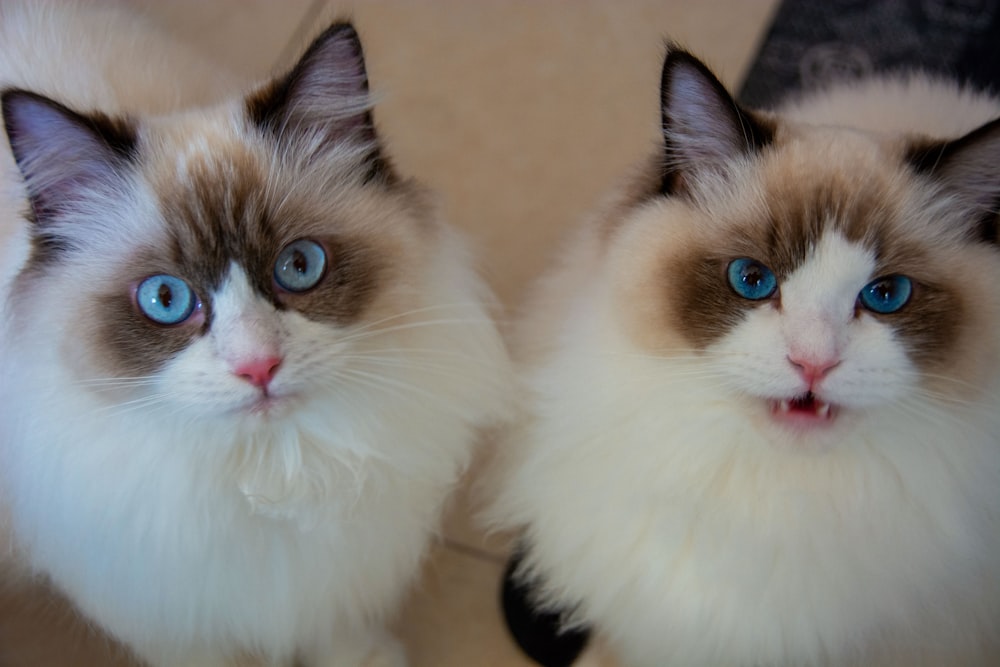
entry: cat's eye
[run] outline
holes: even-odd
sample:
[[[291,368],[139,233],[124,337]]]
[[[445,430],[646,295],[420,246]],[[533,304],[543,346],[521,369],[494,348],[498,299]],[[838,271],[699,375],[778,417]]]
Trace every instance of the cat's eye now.
[[[876,279],[864,287],[859,294],[859,300],[866,309],[879,314],[890,314],[901,310],[908,302],[912,293],[912,282],[908,277],[900,275],[893,275]]]
[[[138,284],[135,291],[135,300],[140,311],[153,322],[164,325],[175,325],[186,321],[195,311],[198,301],[192,289],[181,279],[168,275],[155,275],[147,278]]]
[[[289,244],[279,253],[274,270],[274,279],[281,288],[290,292],[303,292],[313,288],[318,284],[325,274],[327,260],[325,250],[319,243],[306,239],[300,239]]]
[[[727,272],[729,284],[738,295],[748,300],[760,300],[768,298],[773,295],[777,288],[777,278],[769,268],[756,260],[748,258],[739,258],[734,260],[729,264]]]

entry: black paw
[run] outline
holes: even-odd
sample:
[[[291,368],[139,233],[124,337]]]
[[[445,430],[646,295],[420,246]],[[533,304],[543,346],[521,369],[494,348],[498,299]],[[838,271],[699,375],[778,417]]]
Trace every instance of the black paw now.
[[[502,584],[502,606],[509,631],[518,645],[527,656],[543,667],[570,667],[586,647],[590,632],[585,629],[561,630],[560,614],[556,612],[540,611],[535,608],[532,601],[532,582],[514,578],[519,562],[517,554],[510,559]]]

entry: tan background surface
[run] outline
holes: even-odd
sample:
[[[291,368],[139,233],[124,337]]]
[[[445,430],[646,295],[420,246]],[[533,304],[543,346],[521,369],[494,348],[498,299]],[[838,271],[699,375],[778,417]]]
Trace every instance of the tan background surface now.
[[[120,0],[137,6],[225,63],[249,83],[293,63],[301,47],[333,17],[352,17],[364,41],[372,87],[379,99],[375,118],[400,170],[437,189],[447,218],[467,232],[482,255],[484,270],[506,306],[514,311],[527,284],[542,270],[559,237],[657,140],[658,84],[665,37],[696,51],[732,86],[740,82],[777,0],[564,0],[359,0],[353,3],[301,0]],[[505,557],[502,539],[485,540],[471,525],[465,494],[460,494],[422,579],[399,619],[399,631],[409,646],[414,667],[529,667],[505,634],[497,604],[497,588]],[[47,665],[126,665],[107,640],[80,623],[60,602],[37,590],[0,589],[0,667]]]

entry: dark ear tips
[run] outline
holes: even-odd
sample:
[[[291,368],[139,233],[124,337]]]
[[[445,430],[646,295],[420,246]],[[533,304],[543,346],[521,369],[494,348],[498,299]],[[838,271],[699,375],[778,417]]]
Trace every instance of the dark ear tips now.
[[[265,130],[284,135],[321,129],[338,138],[361,126],[370,127],[370,103],[363,49],[357,31],[351,23],[339,22],[333,24],[316,37],[289,72],[279,77],[249,96],[246,101],[247,113],[252,123]]]
[[[917,142],[908,149],[905,158],[914,170],[935,180],[950,194],[969,209],[971,224],[970,235],[977,240],[997,244],[1000,226],[1000,117],[956,139],[951,141],[929,141]]]
[[[303,138],[301,146],[311,155],[318,156],[338,146],[350,145],[351,150],[366,166],[365,182],[390,182],[394,180],[388,161],[382,156],[374,126],[365,58],[359,35],[352,23],[340,21],[333,24],[316,37],[290,72],[247,97],[245,107],[251,123],[281,142],[295,142]]]
[[[688,52],[669,43],[661,75],[661,121],[664,140],[664,158],[665,165],[662,192],[672,194],[682,191],[688,181],[686,177],[702,170],[723,171],[728,162],[738,157],[759,151],[773,139],[773,128],[740,107],[725,87],[704,63]]]
[[[110,117],[100,113],[80,114],[55,101],[33,92],[17,89],[7,89],[0,96],[4,125],[14,159],[24,177],[35,220],[43,224],[56,213],[81,198],[111,187],[120,179],[122,169],[135,160],[137,152],[137,131],[128,119]]]

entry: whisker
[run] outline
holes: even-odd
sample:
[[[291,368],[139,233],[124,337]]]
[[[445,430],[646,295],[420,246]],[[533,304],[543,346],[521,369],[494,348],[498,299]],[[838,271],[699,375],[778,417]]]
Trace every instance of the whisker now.
[[[146,408],[154,408],[158,406],[166,406],[166,400],[174,395],[173,391],[151,395],[100,408],[98,412],[110,417],[117,417]]]
[[[483,359],[479,357],[455,350],[427,348],[382,348],[380,349],[350,351],[349,356],[356,359],[377,358],[383,354],[397,355],[401,359],[419,359],[424,355],[428,356],[452,358],[463,363],[473,363],[488,367],[495,367],[494,362]],[[347,358],[347,355],[337,353],[338,357]]]
[[[712,363],[712,359],[738,358],[746,356],[742,353],[733,351],[725,351],[713,350],[710,357],[702,350],[682,348],[665,348],[660,351],[655,350],[649,351],[601,351],[598,356],[622,357],[626,358],[647,359],[653,361],[661,361],[703,363]]]
[[[460,368],[427,360],[357,355],[339,355],[338,358],[347,361],[355,361],[367,364],[392,368],[432,371],[436,371],[449,374],[453,377],[460,378],[465,377]]]
[[[158,379],[152,376],[137,376],[135,377],[90,378],[74,381],[73,384],[82,386],[101,385],[131,385],[140,386],[154,383]]]
[[[435,304],[398,313],[384,317],[374,321],[365,323],[354,329],[358,332],[374,328],[387,322],[420,314],[442,310],[464,308],[479,310],[480,304],[473,302],[459,302],[450,304]],[[482,321],[485,317],[481,317],[476,321]]]
[[[348,343],[394,332],[428,327],[458,324],[480,324],[484,322],[483,318],[473,319],[459,319],[446,319],[424,320],[374,329],[368,328],[354,332],[338,340],[339,343]]]
[[[389,378],[376,374],[353,368],[338,369],[337,375],[345,379],[361,382],[372,388],[390,392],[399,398],[407,399],[415,396],[425,399],[430,403],[438,406],[447,408],[456,414],[461,414],[449,400],[439,394],[427,391],[421,387],[395,378]]]
[[[151,387],[156,383],[150,382],[123,382],[121,383],[107,383],[80,385],[83,387],[96,393],[103,393],[126,389],[137,389]]]
[[[990,391],[984,391],[982,387],[961,379],[941,374],[925,373],[921,375],[926,379],[945,382],[957,388],[971,390],[977,393],[982,393],[983,397],[990,400],[995,401],[1000,397],[996,392]],[[929,389],[923,388],[924,391],[930,391]]]
[[[966,415],[977,410],[990,409],[997,403],[996,396],[991,394],[984,396],[982,400],[970,400],[936,391],[931,391],[924,388],[917,388],[914,393],[914,397],[925,399],[921,404],[928,402],[935,404],[935,409],[959,410]]]

